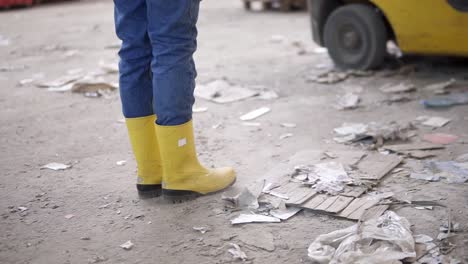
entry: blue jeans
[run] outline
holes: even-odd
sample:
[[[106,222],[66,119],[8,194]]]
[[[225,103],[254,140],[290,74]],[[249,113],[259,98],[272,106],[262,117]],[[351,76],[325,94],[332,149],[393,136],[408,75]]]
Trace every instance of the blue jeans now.
[[[114,0],[115,8],[115,20],[116,34],[122,41],[122,46],[119,52],[120,60],[119,66],[120,72],[120,91],[123,113],[126,118],[142,117],[154,114],[158,115],[157,124],[162,125],[179,125],[190,121],[192,117],[192,107],[195,100],[193,94],[195,86],[196,71],[193,56],[197,46],[197,32],[196,23],[198,18],[199,0]]]

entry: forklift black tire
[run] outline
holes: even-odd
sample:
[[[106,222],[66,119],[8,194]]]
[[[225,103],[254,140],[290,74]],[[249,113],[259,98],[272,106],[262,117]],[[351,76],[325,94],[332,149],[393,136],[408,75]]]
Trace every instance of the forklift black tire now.
[[[264,1],[263,0],[262,5],[263,10],[271,10],[272,8],[272,2],[268,1]]]
[[[291,11],[291,7],[292,8],[290,0],[281,0],[279,1],[280,3],[280,8],[279,6],[280,11],[284,12],[288,12]]]
[[[324,32],[324,44],[337,67],[344,69],[352,69],[367,70],[375,68],[379,66],[383,63],[386,52],[386,45],[388,38],[387,30],[382,16],[374,7],[361,4],[350,4],[338,8],[332,12],[325,25]]]
[[[250,1],[244,0],[244,9],[247,10],[251,10],[251,2]]]

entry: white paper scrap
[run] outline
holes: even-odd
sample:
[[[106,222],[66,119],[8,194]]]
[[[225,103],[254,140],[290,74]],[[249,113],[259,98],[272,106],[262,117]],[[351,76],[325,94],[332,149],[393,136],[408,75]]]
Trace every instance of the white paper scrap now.
[[[71,168],[71,165],[68,165],[60,163],[52,162],[53,163],[49,163],[41,167],[41,169],[48,169],[56,171],[63,170],[65,170]]]
[[[240,119],[240,120],[244,121],[248,121],[253,120],[271,111],[271,109],[267,107],[262,107],[248,113],[241,116]]]
[[[252,223],[276,223],[281,222],[281,220],[277,218],[269,216],[254,214],[240,214],[239,216],[231,220],[231,224],[233,225],[237,224]]]

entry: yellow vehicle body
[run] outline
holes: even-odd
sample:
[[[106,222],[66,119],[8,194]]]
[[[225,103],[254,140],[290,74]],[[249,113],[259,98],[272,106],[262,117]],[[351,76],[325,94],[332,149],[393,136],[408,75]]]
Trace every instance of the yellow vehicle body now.
[[[468,12],[458,10],[448,3],[447,0],[371,0],[372,3],[379,8],[389,23],[392,30],[395,35],[396,41],[401,50],[405,53],[464,56],[468,56]]]

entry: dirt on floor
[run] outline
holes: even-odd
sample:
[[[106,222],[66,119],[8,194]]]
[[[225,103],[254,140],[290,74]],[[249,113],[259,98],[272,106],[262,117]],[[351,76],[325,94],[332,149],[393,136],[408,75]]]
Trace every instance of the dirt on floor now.
[[[78,93],[49,91],[45,88],[38,88],[37,84],[75,73],[100,71],[102,63],[117,63],[117,40],[114,33],[112,0],[55,3],[24,9],[0,11],[0,144],[2,150],[0,154],[0,263],[237,263],[228,251],[231,242],[238,244],[248,257],[247,263],[310,263],[306,249],[318,235],[350,226],[355,222],[316,213],[303,212],[282,223],[231,225],[230,221],[238,212],[226,209],[220,194],[177,205],[167,204],[162,199],[140,200],[135,190],[136,170],[121,112],[118,91],[107,92],[98,98],[84,96]],[[452,160],[468,151],[468,106],[460,106],[435,110],[422,107],[420,100],[434,96],[425,86],[455,78],[459,90],[468,88],[468,65],[464,59],[411,57],[391,64],[396,67],[413,65],[416,69],[391,75],[391,70],[385,69],[366,77],[351,77],[335,84],[321,84],[307,80],[331,67],[332,61],[311,40],[308,14],[304,12],[245,11],[241,1],[202,1],[199,23],[199,48],[196,55],[200,84],[222,79],[247,87],[263,87],[275,91],[280,97],[266,100],[254,98],[222,105],[198,98],[196,107],[208,107],[207,111],[194,114],[197,145],[200,158],[206,166],[231,165],[237,170],[238,180],[233,189],[239,190],[262,178],[267,171],[304,149],[320,151],[357,150],[374,151],[361,144],[344,145],[334,141],[333,129],[347,123],[391,122],[411,122],[420,116],[436,116],[450,118],[451,122],[440,128],[417,126],[413,140],[434,132],[456,135],[459,139],[437,152],[436,160]],[[387,176],[375,190],[391,191],[402,200],[438,201],[447,207],[435,207],[431,210],[418,210],[412,207],[394,207],[395,212],[411,221],[413,233],[437,237],[440,225],[448,218],[461,224],[462,229],[452,241],[457,247],[448,255],[468,264],[468,193],[466,184],[449,184],[444,181],[430,182],[392,174]],[[395,85],[401,82],[412,82],[418,89],[408,101],[389,103],[389,95],[378,89],[385,85]],[[342,112],[335,107],[338,97],[351,91],[361,97],[360,107]],[[265,105],[272,111],[254,120],[260,124],[247,126],[238,119],[243,114]],[[56,171],[40,168],[51,161],[72,165],[68,170]],[[117,74],[109,73],[100,77],[106,82],[117,82]],[[204,235],[192,228],[198,226],[210,227]],[[126,250],[119,246],[131,240],[134,248]],[[297,127],[283,127],[281,123],[294,123]]]

